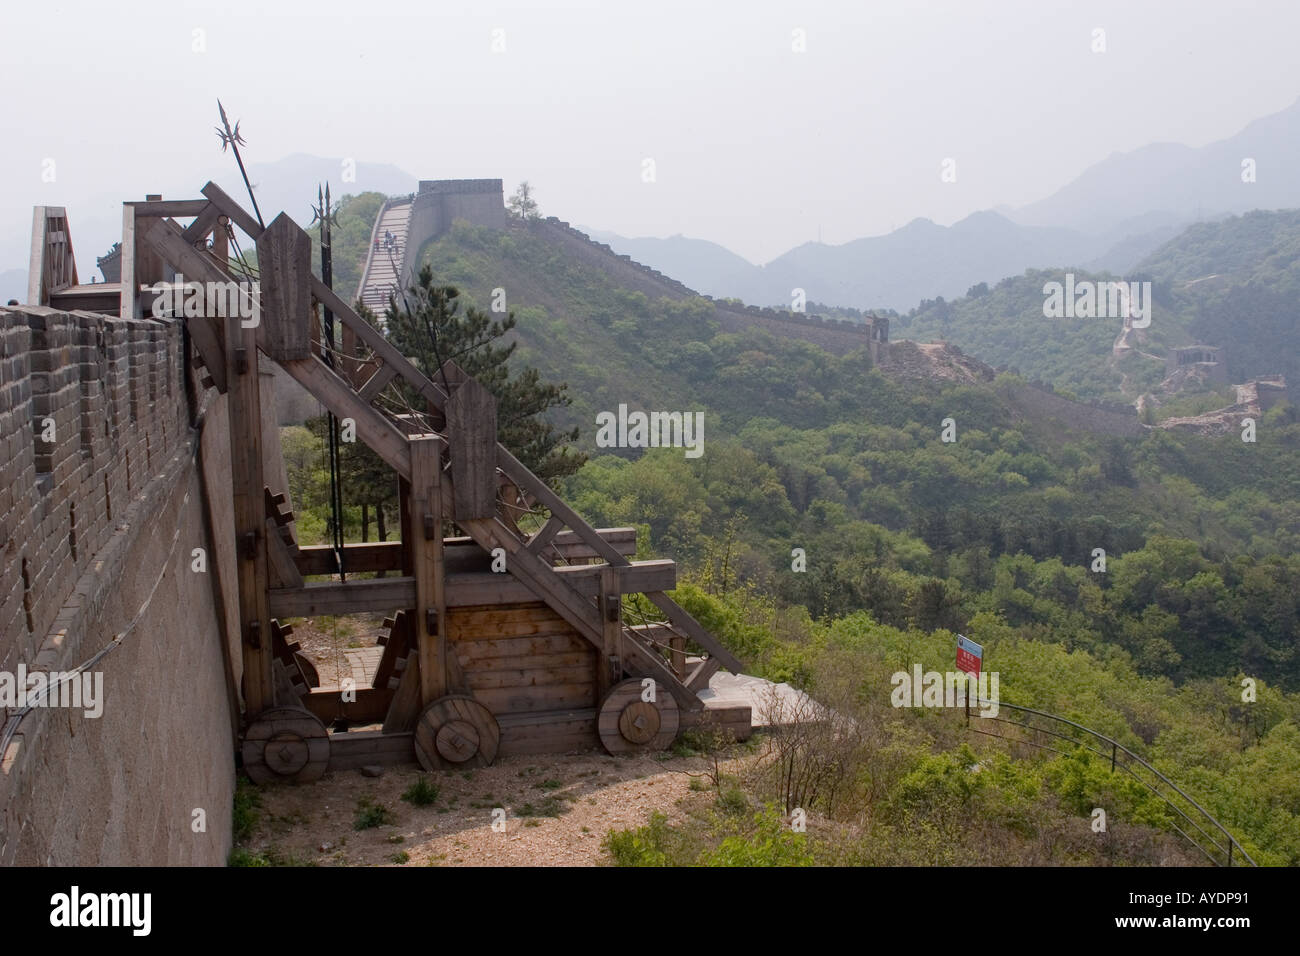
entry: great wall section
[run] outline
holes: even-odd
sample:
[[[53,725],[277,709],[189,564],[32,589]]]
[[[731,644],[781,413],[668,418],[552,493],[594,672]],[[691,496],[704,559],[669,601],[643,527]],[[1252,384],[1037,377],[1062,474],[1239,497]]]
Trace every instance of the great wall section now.
[[[751,705],[707,694],[720,669],[738,673],[739,662],[667,594],[677,585],[673,561],[635,561],[635,529],[594,529],[495,441],[495,403],[450,363],[433,383],[360,317],[309,271],[308,235],[283,214],[265,226],[211,183],[196,200],[125,202],[118,282],[79,284],[66,212],[53,206],[36,208],[29,304],[0,308],[0,572],[0,674],[58,674],[102,682],[102,694],[81,707],[7,706],[0,750],[0,865],[224,864],[231,847],[231,811],[237,762],[256,780],[306,780],[369,763],[417,762],[429,769],[484,765],[496,756],[602,746],[612,754],[663,749],[682,730],[712,719],[744,736],[751,728]],[[277,434],[287,382],[313,407],[355,419],[359,434],[401,478],[402,540],[331,548],[298,542]],[[500,180],[423,182],[417,195],[388,200],[376,221],[358,298],[370,302],[398,277],[410,280],[417,251],[459,219],[505,229]],[[725,329],[763,328],[844,354],[865,347],[885,375],[964,382],[993,381],[996,371],[949,346],[889,341],[886,319],[856,325],[715,301],[715,313]],[[321,685],[288,642],[290,618],[359,612],[393,613],[363,686]],[[204,311],[160,314],[157,290],[178,277],[229,285],[247,277],[232,265],[228,241],[236,226],[255,242],[261,271],[262,323],[250,326]],[[1137,436],[1146,430],[1131,407],[1073,402],[1036,382],[1007,392],[1024,414],[1099,433]],[[694,291],[550,218],[529,226],[646,296],[694,297]],[[1285,395],[1283,382],[1242,385],[1226,418],[1265,410]],[[394,416],[374,400],[403,382],[428,402],[428,412]],[[342,325],[342,349],[324,349],[316,319],[327,308]],[[644,595],[663,615],[650,621],[625,618],[624,596]],[[499,548],[511,557],[508,580],[489,569],[486,556]],[[646,678],[667,692],[648,708],[636,693]],[[336,718],[370,730],[331,733],[325,724]],[[380,577],[344,580],[343,566]],[[445,537],[437,529],[454,524],[468,536]]]
[[[238,640],[221,625],[234,613],[213,586],[234,550],[231,511],[210,505],[204,488],[227,481],[225,406],[210,405],[200,428],[179,324],[33,306],[0,309],[4,375],[0,395],[0,527],[4,542],[0,560],[0,630],[5,674],[71,672],[90,661],[103,678],[102,713],[89,720],[81,709],[38,707],[8,714],[0,782],[4,814],[0,865],[167,863],[222,865],[229,850],[236,714],[228,694]],[[208,573],[190,573],[194,548],[209,556]],[[195,831],[196,811],[201,811],[205,829]]]

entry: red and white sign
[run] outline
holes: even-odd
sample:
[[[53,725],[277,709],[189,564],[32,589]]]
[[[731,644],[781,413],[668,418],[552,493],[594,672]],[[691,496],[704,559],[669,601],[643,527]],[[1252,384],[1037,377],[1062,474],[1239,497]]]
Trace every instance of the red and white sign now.
[[[959,634],[958,638],[956,658],[956,665],[959,670],[973,675],[978,678],[981,670],[983,647],[978,644]]]

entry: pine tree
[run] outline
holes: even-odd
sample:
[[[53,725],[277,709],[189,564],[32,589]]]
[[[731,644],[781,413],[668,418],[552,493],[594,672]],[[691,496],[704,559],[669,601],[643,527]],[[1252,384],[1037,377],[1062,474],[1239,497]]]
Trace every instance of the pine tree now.
[[[551,483],[580,469],[587,457],[570,447],[578,439],[578,428],[561,432],[543,417],[550,409],[569,406],[567,385],[544,382],[534,368],[513,376],[508,364],[516,343],[496,344],[517,324],[513,312],[498,321],[488,313],[470,306],[462,310],[457,288],[435,283],[431,267],[425,264],[407,295],[391,299],[385,318],[385,335],[432,380],[437,381],[440,364],[451,360],[486,387],[497,400],[498,439],[541,479]],[[411,407],[423,407],[412,395]]]

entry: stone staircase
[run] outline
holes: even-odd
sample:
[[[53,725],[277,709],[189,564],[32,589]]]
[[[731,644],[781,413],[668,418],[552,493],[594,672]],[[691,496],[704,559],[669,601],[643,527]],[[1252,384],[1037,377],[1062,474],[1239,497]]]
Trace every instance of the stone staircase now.
[[[404,197],[386,202],[377,219],[371,238],[367,261],[358,291],[358,299],[376,314],[382,316],[387,306],[390,293],[396,290],[404,267],[412,199]],[[392,237],[391,249],[387,239],[389,233]]]

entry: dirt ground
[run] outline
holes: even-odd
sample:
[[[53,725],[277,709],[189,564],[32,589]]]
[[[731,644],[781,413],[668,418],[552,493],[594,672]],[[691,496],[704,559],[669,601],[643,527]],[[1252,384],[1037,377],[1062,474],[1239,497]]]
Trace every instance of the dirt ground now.
[[[600,844],[609,830],[643,826],[656,809],[673,821],[681,819],[683,801],[710,797],[690,791],[691,775],[705,771],[704,758],[657,755],[615,757],[596,751],[582,754],[503,757],[490,767],[458,772],[423,773],[417,765],[386,767],[377,779],[352,770],[330,773],[314,784],[262,786],[259,825],[246,845],[252,851],[273,848],[280,857],[304,865],[589,866],[608,862]],[[423,775],[439,789],[435,804],[419,808],[400,796]],[[365,800],[392,813],[391,822],[360,830],[353,828]],[[505,826],[493,829],[493,810],[505,809]]]

